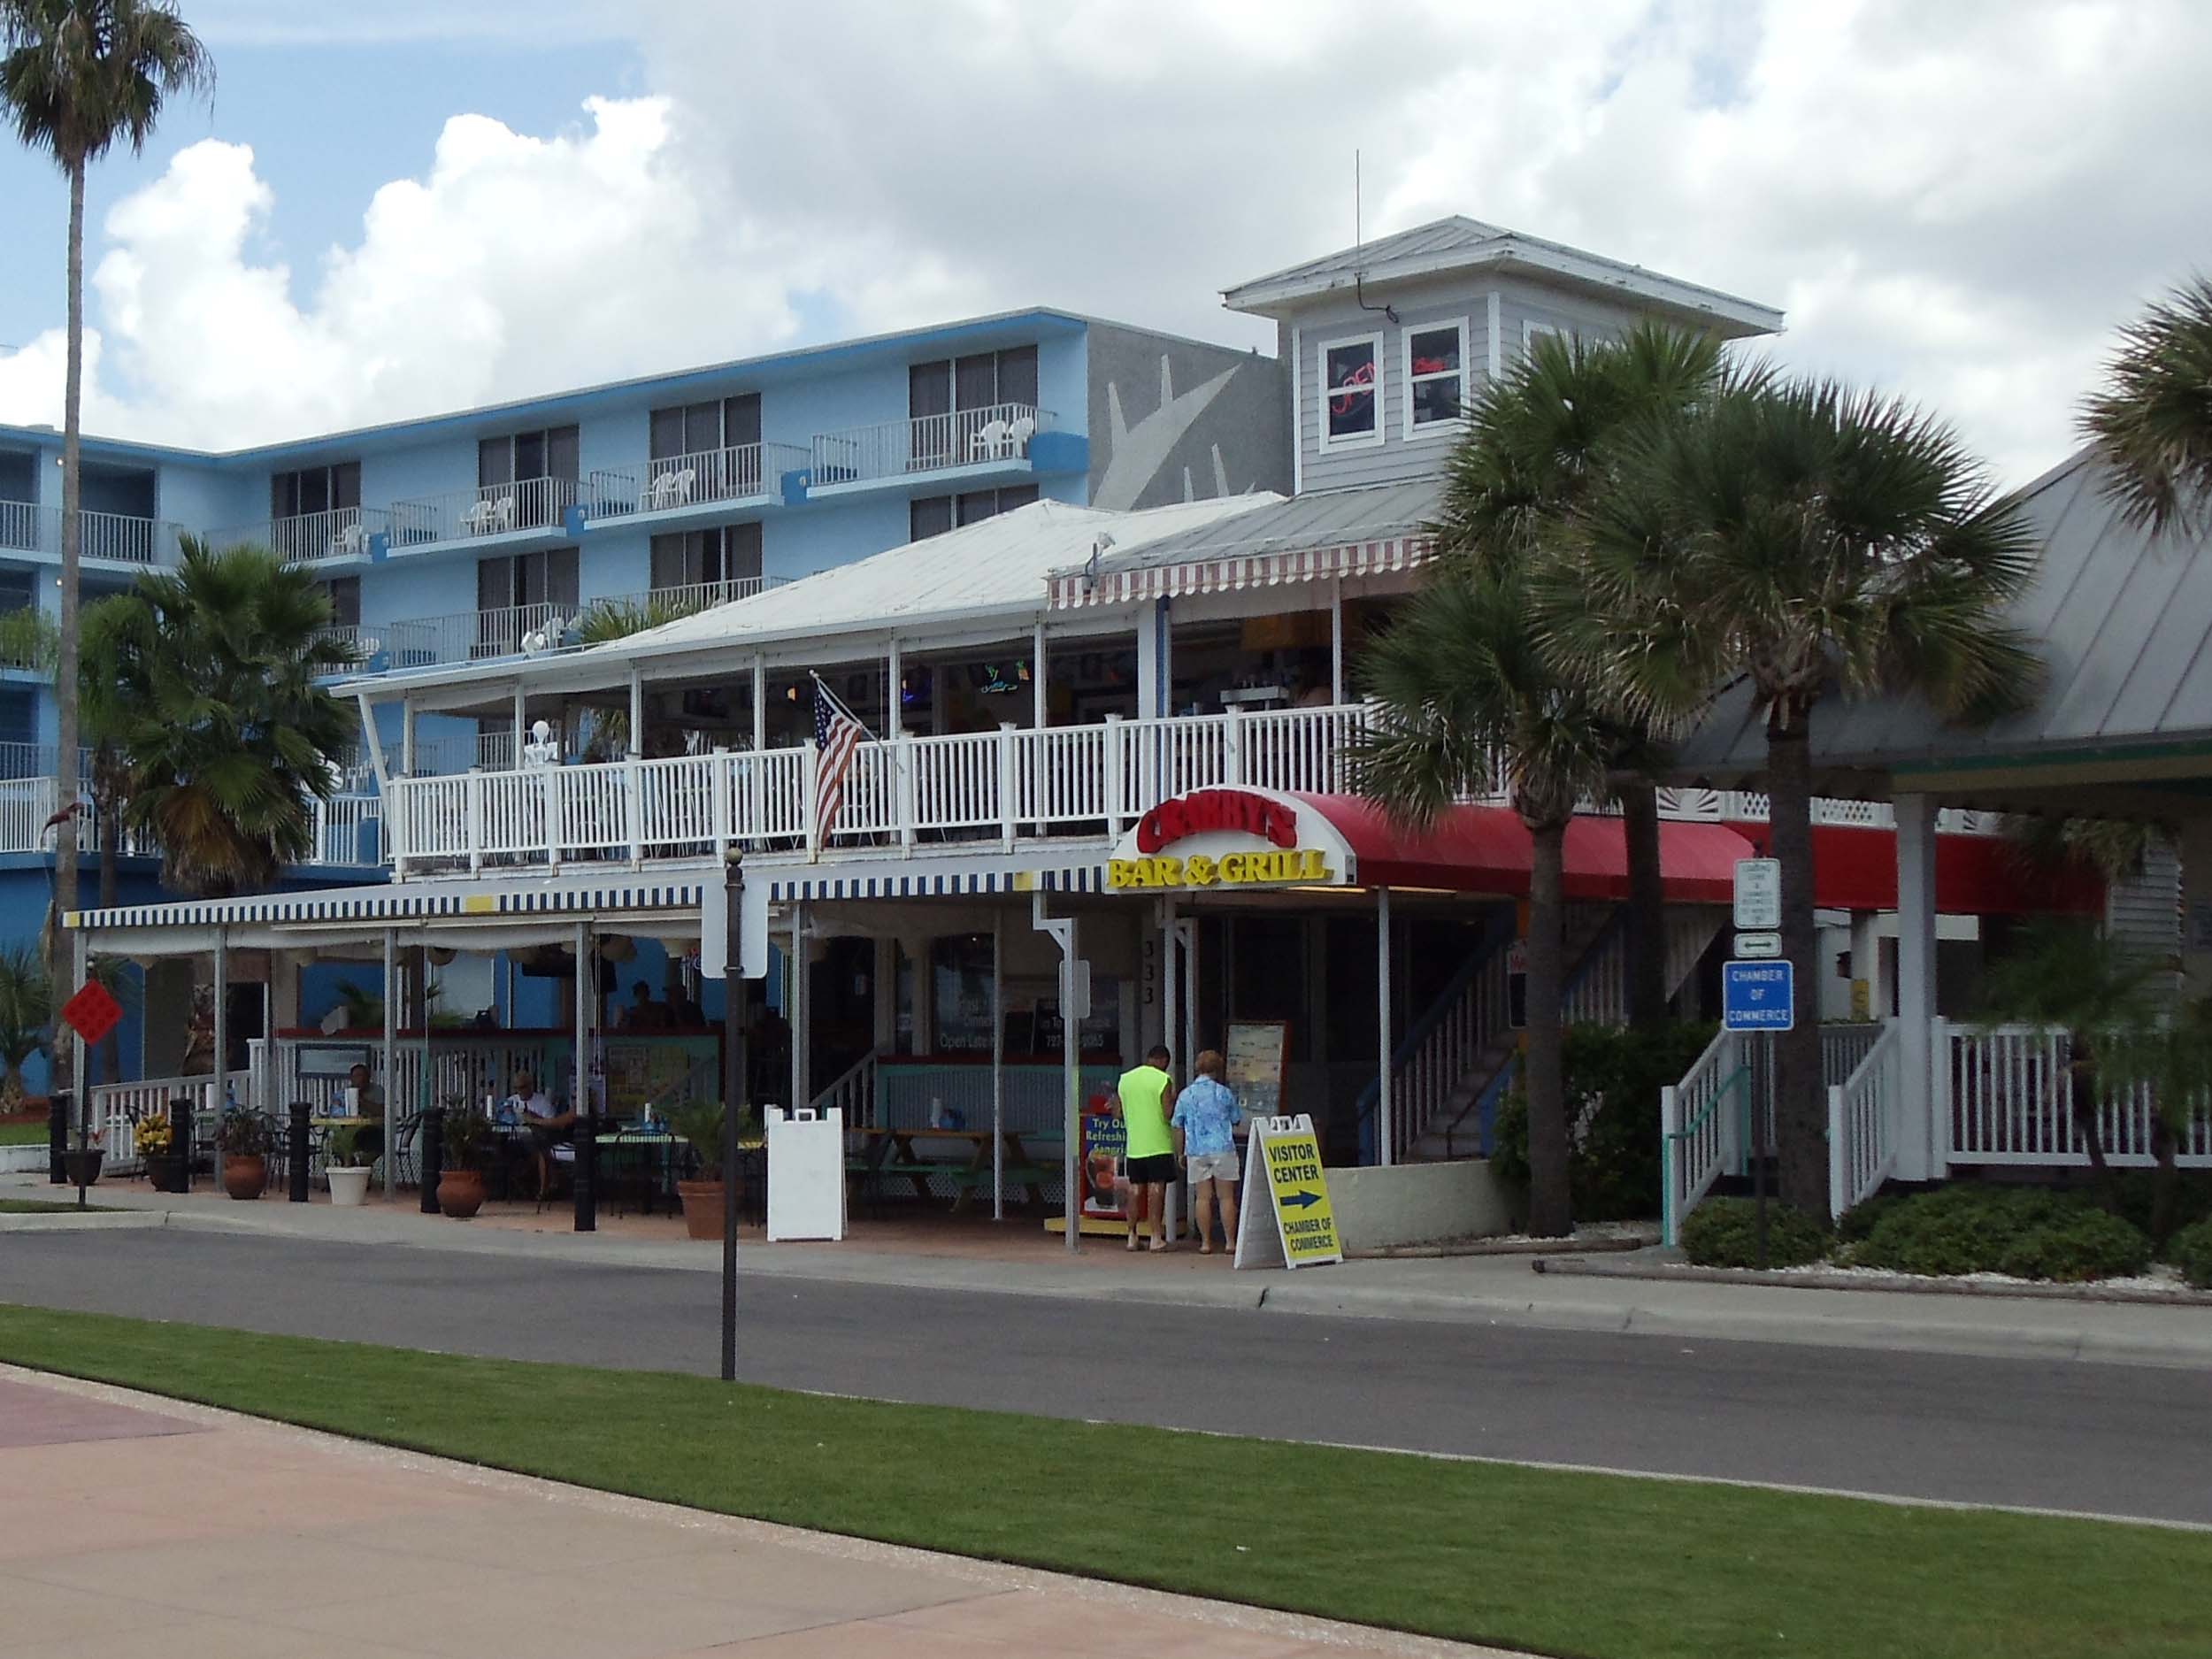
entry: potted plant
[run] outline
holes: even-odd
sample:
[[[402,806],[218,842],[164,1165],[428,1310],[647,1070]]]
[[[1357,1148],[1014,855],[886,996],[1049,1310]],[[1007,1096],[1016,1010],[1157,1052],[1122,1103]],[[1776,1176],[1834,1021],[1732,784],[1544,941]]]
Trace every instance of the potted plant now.
[[[104,1156],[102,1145],[103,1132],[94,1131],[88,1134],[83,1146],[67,1150],[64,1155],[65,1168],[69,1184],[81,1187],[96,1184],[100,1175]]]
[[[225,1112],[217,1133],[221,1154],[223,1187],[233,1200],[255,1200],[261,1196],[267,1181],[266,1156],[272,1141],[269,1124],[260,1114],[245,1109]]]
[[[185,1191],[184,1158],[178,1147],[173,1125],[170,1117],[150,1115],[139,1118],[133,1129],[134,1148],[144,1165],[151,1187],[157,1192],[175,1193]]]
[[[437,1190],[438,1207],[448,1218],[465,1219],[474,1217],[486,1198],[482,1166],[494,1132],[490,1120],[478,1105],[457,1102],[446,1107],[441,1117],[442,1171]]]
[[[726,1174],[723,1165],[725,1110],[718,1102],[688,1103],[671,1113],[671,1125],[676,1133],[688,1143],[697,1168],[695,1179],[676,1182],[689,1238],[711,1240],[722,1237]],[[751,1110],[741,1108],[737,1129],[741,1139],[756,1133]]]
[[[343,1207],[359,1207],[364,1203],[373,1171],[373,1158],[363,1146],[364,1125],[348,1123],[332,1130],[326,1148],[326,1172],[333,1205]]]

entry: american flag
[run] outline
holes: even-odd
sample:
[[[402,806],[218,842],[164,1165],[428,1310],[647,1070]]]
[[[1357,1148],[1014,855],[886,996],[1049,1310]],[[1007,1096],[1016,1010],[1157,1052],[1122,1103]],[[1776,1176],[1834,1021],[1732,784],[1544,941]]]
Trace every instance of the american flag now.
[[[845,783],[866,728],[818,678],[814,680],[813,699],[817,753],[815,765],[816,802],[815,845],[827,846],[841,811]]]

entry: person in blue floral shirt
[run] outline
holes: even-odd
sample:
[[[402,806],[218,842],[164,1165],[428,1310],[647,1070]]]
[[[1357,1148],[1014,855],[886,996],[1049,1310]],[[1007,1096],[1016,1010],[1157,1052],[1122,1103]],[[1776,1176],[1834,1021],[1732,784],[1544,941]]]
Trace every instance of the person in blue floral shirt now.
[[[1212,1221],[1217,1197],[1219,1203],[1225,1243],[1233,1249],[1237,1225],[1237,1192],[1240,1171],[1233,1130],[1242,1122],[1241,1111],[1233,1093],[1220,1081],[1225,1062],[1219,1051],[1205,1050],[1195,1060],[1196,1077],[1177,1096],[1171,1123],[1179,1134],[1202,1255],[1212,1253]]]

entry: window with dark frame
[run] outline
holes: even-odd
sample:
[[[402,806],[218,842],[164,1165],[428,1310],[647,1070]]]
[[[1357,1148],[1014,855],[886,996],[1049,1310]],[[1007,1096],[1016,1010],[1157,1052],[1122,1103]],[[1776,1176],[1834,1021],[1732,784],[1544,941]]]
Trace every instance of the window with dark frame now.
[[[918,541],[957,527],[964,527],[1034,503],[1040,498],[1038,487],[1033,484],[914,499],[910,505],[910,542]]]
[[[763,544],[762,526],[757,521],[653,536],[650,542],[650,576],[652,591],[661,593],[703,585],[759,580],[762,574]]]
[[[346,462],[272,474],[271,487],[271,518],[284,519],[357,508],[360,504],[360,463]]]
[[[649,420],[649,458],[656,462],[761,443],[761,396],[756,392],[682,405],[652,410]]]
[[[353,627],[360,624],[360,580],[357,575],[326,580],[319,584],[330,603],[332,626]]]

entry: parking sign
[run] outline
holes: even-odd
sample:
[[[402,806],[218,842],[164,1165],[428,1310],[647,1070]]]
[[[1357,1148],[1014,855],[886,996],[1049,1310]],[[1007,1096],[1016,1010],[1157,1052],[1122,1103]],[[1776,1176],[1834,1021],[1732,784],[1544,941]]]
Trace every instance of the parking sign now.
[[[1723,987],[1724,1025],[1727,1030],[1740,1032],[1780,1032],[1793,1027],[1793,964],[1787,961],[1754,961],[1731,960],[1724,964]]]

